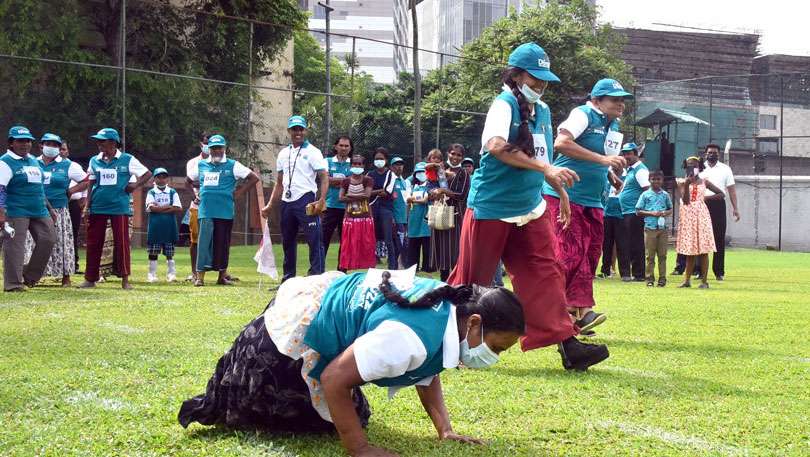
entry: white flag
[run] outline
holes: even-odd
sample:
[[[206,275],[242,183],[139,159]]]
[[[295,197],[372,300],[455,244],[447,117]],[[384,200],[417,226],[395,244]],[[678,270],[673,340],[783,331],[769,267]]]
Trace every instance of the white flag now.
[[[258,263],[257,272],[270,276],[274,280],[278,279],[278,274],[275,262],[270,235],[268,230],[264,229],[263,232],[263,236],[261,244],[258,250],[254,256],[254,261]]]

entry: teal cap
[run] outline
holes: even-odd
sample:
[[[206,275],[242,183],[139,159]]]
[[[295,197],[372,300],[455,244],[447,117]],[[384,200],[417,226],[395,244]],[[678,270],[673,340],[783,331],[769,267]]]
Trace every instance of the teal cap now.
[[[463,158],[461,163],[463,164],[466,163],[470,163],[474,165],[474,160],[472,158],[466,157],[464,158]]]
[[[288,129],[295,127],[301,127],[306,129],[307,127],[307,123],[306,119],[302,116],[298,115],[292,115],[288,120]]]
[[[227,143],[225,139],[222,135],[213,135],[208,139],[208,143],[207,145],[209,149],[215,147],[223,147],[227,146]]]
[[[544,49],[532,41],[521,45],[514,49],[509,56],[508,61],[509,66],[523,69],[536,79],[552,82],[560,82],[560,78],[550,71],[550,62]]]
[[[426,163],[427,162],[420,162],[416,164],[414,169],[414,173],[422,171],[425,171]]]
[[[390,162],[391,165],[393,165],[397,163],[404,163],[404,160],[400,157],[393,157]]]
[[[168,171],[164,168],[160,167],[154,170],[152,174],[154,175],[152,176],[157,176],[163,174],[168,175]]]
[[[615,79],[606,78],[598,81],[594,86],[590,94],[591,99],[602,96],[606,96],[621,97],[631,99],[635,97],[630,93],[624,90],[623,86]]]
[[[120,143],[120,137],[116,129],[110,128],[104,128],[100,130],[94,135],[90,137],[97,140],[113,140]]]
[[[31,134],[29,129],[23,126],[14,126],[9,129],[9,139],[23,139],[36,140]]]
[[[62,145],[63,142],[60,136],[50,133],[45,133],[40,140],[40,142],[51,141],[56,142]]]
[[[621,150],[621,152],[629,152],[633,151],[637,152],[639,148],[638,147],[634,142],[630,142],[624,144]]]

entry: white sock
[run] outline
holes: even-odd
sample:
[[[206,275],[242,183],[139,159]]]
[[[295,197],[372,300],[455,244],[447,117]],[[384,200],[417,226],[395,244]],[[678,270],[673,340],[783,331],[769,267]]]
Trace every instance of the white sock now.
[[[168,272],[169,275],[173,275],[176,274],[175,263],[175,262],[172,258],[171,260],[167,260]]]
[[[150,275],[156,275],[157,269],[157,260],[149,260],[149,271]]]

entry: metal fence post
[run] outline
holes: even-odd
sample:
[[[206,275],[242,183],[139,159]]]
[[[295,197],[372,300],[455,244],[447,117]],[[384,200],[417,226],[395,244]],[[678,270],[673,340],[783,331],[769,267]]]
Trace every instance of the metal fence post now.
[[[352,51],[351,55],[350,78],[350,110],[352,117],[352,121],[349,126],[348,134],[350,137],[353,133],[354,124],[356,121],[355,115],[354,90],[355,68],[356,64],[356,38],[354,35],[352,38]]]
[[[782,217],[783,195],[783,171],[784,127],[784,75],[780,75],[780,128],[779,151],[779,199],[778,232],[778,250],[782,251]]]
[[[712,118],[713,110],[713,79],[710,79],[709,82],[709,134],[708,143],[713,143],[713,122]],[[727,156],[724,160],[730,160]]]
[[[252,96],[253,74],[253,50],[254,28],[254,23],[250,21],[249,32],[249,63],[248,84],[247,129],[247,155],[246,159],[253,165],[257,164],[257,160],[254,160],[251,141],[252,137]],[[245,199],[244,236],[244,245],[249,245],[248,240],[250,201],[249,196],[250,192],[245,192]]]
[[[121,58],[120,60],[122,80],[122,93],[121,130],[122,128],[121,136],[122,150],[126,152],[126,70],[126,9],[127,7],[126,0],[122,0],[121,5],[121,24],[120,28],[121,38],[121,42],[120,46],[121,50]]]

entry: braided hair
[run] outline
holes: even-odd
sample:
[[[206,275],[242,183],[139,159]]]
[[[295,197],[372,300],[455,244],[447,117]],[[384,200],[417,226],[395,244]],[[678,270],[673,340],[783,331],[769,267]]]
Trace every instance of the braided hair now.
[[[510,88],[511,92],[516,98],[518,102],[521,123],[518,129],[518,134],[515,142],[509,145],[513,146],[512,151],[521,150],[531,157],[535,157],[535,151],[533,137],[530,131],[528,124],[532,106],[526,99],[513,79],[526,71],[516,67],[508,67],[502,74],[502,81],[506,86]]]
[[[523,334],[525,330],[525,324],[522,306],[514,293],[502,287],[490,288],[473,285],[452,286],[446,285],[433,290],[413,302],[402,296],[390,282],[391,274],[387,270],[382,273],[382,282],[379,287],[385,298],[400,307],[413,309],[426,308],[434,306],[442,301],[449,301],[456,306],[457,315],[462,319],[478,313],[486,331],[495,331],[512,332]]]

